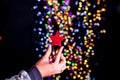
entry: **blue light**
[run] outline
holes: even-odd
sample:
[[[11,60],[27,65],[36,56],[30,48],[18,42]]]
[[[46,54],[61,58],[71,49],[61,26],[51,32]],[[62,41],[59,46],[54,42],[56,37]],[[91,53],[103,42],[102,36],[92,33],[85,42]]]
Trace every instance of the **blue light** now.
[[[40,10],[37,14],[37,16],[40,16],[41,14]]]
[[[33,28],[34,33],[36,30],[36,28]]]
[[[75,5],[78,5],[78,1],[77,2],[76,0]]]
[[[93,8],[96,8],[96,5],[93,5]]]
[[[93,76],[92,80],[96,80]]]
[[[68,75],[67,77],[66,75],[66,79],[69,79]]]
[[[38,49],[40,48],[36,48],[36,51],[40,50]]]
[[[38,28],[39,31],[42,31],[42,28]]]
[[[33,6],[33,9],[37,9],[39,7],[37,6]]]

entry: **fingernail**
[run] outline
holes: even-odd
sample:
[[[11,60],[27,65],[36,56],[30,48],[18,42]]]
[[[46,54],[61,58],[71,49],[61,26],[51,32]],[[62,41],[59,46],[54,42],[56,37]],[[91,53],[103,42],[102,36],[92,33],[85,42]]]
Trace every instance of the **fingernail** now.
[[[64,47],[65,46],[62,46],[62,50]]]
[[[63,52],[62,55],[63,57]]]

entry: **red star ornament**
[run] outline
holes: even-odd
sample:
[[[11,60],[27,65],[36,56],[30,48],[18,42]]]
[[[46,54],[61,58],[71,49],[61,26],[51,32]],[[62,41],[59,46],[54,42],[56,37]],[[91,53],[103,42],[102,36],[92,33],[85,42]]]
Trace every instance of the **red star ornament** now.
[[[58,31],[54,34],[56,35],[50,36],[50,37],[52,41],[52,46],[55,46],[56,45],[60,47],[62,42],[64,39],[64,37],[62,35],[61,37]]]

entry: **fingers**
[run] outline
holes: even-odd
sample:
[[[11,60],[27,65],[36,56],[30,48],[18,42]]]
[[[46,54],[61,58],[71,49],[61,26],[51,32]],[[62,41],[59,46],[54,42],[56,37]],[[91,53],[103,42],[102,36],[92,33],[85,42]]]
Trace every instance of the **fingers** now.
[[[65,64],[62,68],[63,72],[66,68],[66,65]]]
[[[66,58],[62,55],[61,54],[60,61],[61,59],[60,63],[65,63],[66,65]]]
[[[60,48],[57,55],[56,54],[55,63],[59,63],[60,62],[60,58],[62,53],[62,51],[64,47],[63,46],[61,47]]]
[[[66,68],[66,59],[62,54],[60,58],[61,62],[60,60],[60,65],[61,65],[63,70],[67,69]]]
[[[50,55],[52,51],[52,47],[50,43],[49,46],[45,54],[45,57],[49,58]]]

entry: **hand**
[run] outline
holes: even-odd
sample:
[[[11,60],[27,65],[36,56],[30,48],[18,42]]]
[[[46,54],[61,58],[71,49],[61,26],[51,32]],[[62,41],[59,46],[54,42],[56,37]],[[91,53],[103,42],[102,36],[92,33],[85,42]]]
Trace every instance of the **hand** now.
[[[56,74],[62,73],[64,69],[65,71],[66,68],[66,60],[64,56],[62,54],[63,46],[59,48],[59,50],[55,58],[55,61],[54,62],[50,62],[49,57],[52,51],[52,48],[50,44],[49,47],[44,56],[39,60],[38,61],[35,65],[38,69],[40,72],[42,76],[42,77],[46,77]]]

